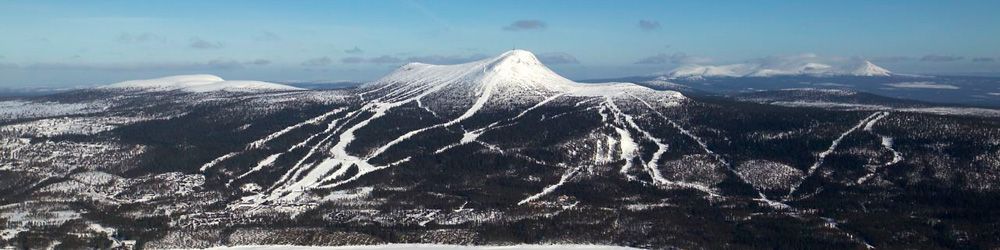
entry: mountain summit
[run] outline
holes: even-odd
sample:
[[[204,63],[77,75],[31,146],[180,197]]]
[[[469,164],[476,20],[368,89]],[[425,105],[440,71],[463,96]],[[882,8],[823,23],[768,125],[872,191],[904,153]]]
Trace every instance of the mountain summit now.
[[[539,91],[548,91],[565,90],[575,83],[559,75],[541,63],[533,53],[523,50],[512,50],[495,57],[467,63],[452,65],[436,65],[420,63],[410,63],[371,84],[372,86],[395,85],[401,88],[414,89],[426,87],[446,85],[454,86],[465,86],[478,93],[498,87],[509,87]]]
[[[851,72],[851,75],[860,76],[890,76],[892,73],[888,70],[884,68],[880,67],[869,61],[866,60],[861,63],[861,65]]]
[[[654,90],[630,83],[615,83],[589,84],[574,82],[554,72],[537,59],[533,53],[525,50],[511,50],[493,58],[453,65],[436,65],[421,63],[411,63],[403,66],[386,76],[362,87],[374,95],[378,95],[385,101],[419,100],[423,104],[428,104],[432,110],[444,112],[471,105],[475,107],[504,108],[523,105],[532,105],[546,99],[557,95],[578,96],[591,96],[616,95],[631,92],[649,92]],[[679,93],[668,91],[658,91],[676,97],[682,97]]]

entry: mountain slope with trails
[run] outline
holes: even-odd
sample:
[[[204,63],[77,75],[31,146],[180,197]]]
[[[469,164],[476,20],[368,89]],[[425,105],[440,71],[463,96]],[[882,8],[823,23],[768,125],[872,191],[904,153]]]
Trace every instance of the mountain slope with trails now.
[[[746,93],[732,97],[688,95],[625,83],[577,83],[552,72],[529,52],[516,50],[485,60],[453,65],[407,64],[381,79],[357,87],[330,90],[193,92],[186,89],[226,82],[211,76],[182,76],[127,84],[164,91],[85,90],[55,95],[0,101],[0,246],[85,248],[93,242],[122,247],[132,240],[145,248],[199,248],[228,245],[366,245],[396,243],[428,243],[464,245],[589,244],[655,248],[918,248],[996,248],[997,223],[982,219],[997,208],[1000,174],[1000,121],[996,116],[930,112],[941,107],[844,90],[792,89]],[[845,104],[837,107],[789,105],[798,103]]]

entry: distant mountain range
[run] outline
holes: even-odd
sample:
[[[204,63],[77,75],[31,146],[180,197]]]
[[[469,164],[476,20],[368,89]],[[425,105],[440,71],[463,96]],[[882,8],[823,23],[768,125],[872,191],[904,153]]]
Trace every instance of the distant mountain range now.
[[[878,77],[885,77],[893,75],[892,72],[874,64],[869,61],[865,60],[859,62],[837,66],[814,62],[774,63],[767,64],[757,63],[727,64],[729,65],[685,65],[672,70],[663,76],[668,79],[689,78],[734,77],[762,77],[785,76],[855,76]]]
[[[127,81],[98,87],[98,89],[117,89],[147,91],[174,91],[197,92],[212,92],[216,91],[239,92],[287,91],[294,90],[302,90],[304,89],[281,84],[259,81],[239,81],[225,80],[218,76],[204,75],[182,75],[165,77],[153,79]]]

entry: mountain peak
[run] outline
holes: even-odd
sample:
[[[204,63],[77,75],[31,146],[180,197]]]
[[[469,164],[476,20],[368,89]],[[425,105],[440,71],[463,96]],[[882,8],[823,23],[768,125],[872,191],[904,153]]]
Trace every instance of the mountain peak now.
[[[859,67],[852,72],[853,75],[862,76],[890,76],[892,73],[888,70],[879,66],[878,66],[871,62],[866,60],[861,63]]]
[[[502,54],[498,56],[495,60],[499,62],[500,61],[506,61],[518,63],[531,64],[542,64],[533,53],[527,50],[513,49]]]
[[[531,88],[554,89],[574,82],[559,75],[548,68],[531,52],[524,50],[511,50],[495,57],[461,64],[449,65],[438,65],[419,63],[410,63],[381,79],[376,81],[375,84],[392,84],[401,83],[407,85],[443,84],[448,85],[476,85],[477,90],[489,85],[531,85]]]
[[[438,65],[418,63],[411,63],[403,66],[383,78],[364,85],[367,88],[374,90],[389,90],[400,95],[393,98],[408,98],[414,95],[442,96],[453,98],[457,96],[494,98],[502,103],[524,102],[536,97],[545,97],[555,94],[582,95],[613,95],[643,87],[629,83],[583,84],[567,79],[545,66],[532,52],[514,49],[503,53],[495,57],[466,63],[450,65]],[[459,102],[451,98],[448,102]]]

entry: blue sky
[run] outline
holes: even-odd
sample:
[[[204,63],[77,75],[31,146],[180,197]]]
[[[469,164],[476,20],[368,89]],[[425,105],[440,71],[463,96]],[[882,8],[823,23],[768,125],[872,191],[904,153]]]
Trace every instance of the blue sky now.
[[[772,56],[788,56],[810,53],[832,58],[865,58],[896,72],[934,74],[999,74],[1000,66],[1000,1],[557,1],[398,1],[0,1],[0,87],[61,86],[81,86],[175,74],[208,73],[231,79],[286,81],[372,80],[408,61],[453,63],[495,55],[514,47],[533,51],[558,72],[575,79],[605,78],[648,74],[665,71],[684,63],[732,63]]]

